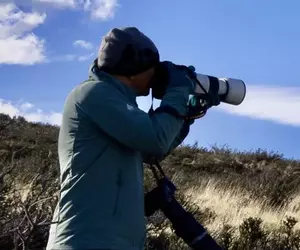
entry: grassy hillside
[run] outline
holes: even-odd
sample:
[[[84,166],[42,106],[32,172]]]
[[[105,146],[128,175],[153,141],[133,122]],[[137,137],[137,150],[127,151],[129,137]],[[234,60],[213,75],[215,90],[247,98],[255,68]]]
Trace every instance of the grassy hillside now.
[[[165,171],[179,189],[178,198],[187,209],[193,212],[195,216],[209,231],[225,249],[239,250],[254,249],[290,250],[300,249],[300,205],[300,162],[284,159],[280,154],[258,150],[251,152],[236,152],[226,148],[213,148],[209,150],[195,145],[178,147],[162,164]],[[48,235],[49,225],[57,199],[59,172],[57,153],[57,147],[58,127],[31,123],[26,122],[22,117],[12,119],[6,115],[0,114],[0,250],[23,249],[40,250],[45,248]],[[174,234],[168,221],[162,213],[157,213],[149,219],[148,227],[147,249],[189,249]],[[145,182],[146,191],[153,187],[153,179],[150,170],[146,167]]]

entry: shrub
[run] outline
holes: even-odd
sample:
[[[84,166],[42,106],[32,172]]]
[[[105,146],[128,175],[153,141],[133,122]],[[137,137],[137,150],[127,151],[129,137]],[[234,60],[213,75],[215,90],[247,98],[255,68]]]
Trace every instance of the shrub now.
[[[166,158],[162,163],[163,168],[179,189],[176,197],[187,210],[193,213],[196,219],[205,226],[211,234],[224,249],[237,250],[257,249],[264,250],[293,250],[300,249],[300,234],[299,225],[300,213],[299,196],[300,178],[300,162],[283,158],[281,154],[258,149],[251,152],[239,152],[226,147],[201,148],[196,144],[191,146],[187,145],[179,147]],[[10,118],[6,115],[0,114],[0,249],[8,250],[12,249],[37,250],[45,249],[48,236],[49,226],[57,200],[57,193],[59,185],[59,169],[57,153],[57,147],[58,127],[36,123],[30,123],[21,117]],[[148,219],[145,249],[153,250],[174,249],[188,249],[187,245],[173,233],[172,226],[162,213],[158,211]],[[149,191],[155,186],[151,171],[146,167],[145,174],[145,190]],[[228,220],[228,212],[231,216]]]

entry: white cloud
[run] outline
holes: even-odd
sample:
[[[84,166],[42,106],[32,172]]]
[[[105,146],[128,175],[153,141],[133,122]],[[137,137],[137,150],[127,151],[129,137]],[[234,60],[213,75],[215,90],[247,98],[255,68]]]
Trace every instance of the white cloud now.
[[[112,19],[113,18],[118,7],[119,7],[118,0],[36,0],[36,2],[41,3],[47,4],[57,8],[70,8],[79,10],[83,10],[87,12],[90,12],[90,15],[92,19],[98,19],[103,21]]]
[[[214,109],[217,109],[234,115],[245,116],[256,119],[273,121],[277,123],[295,126],[300,126],[300,87],[291,87],[261,86],[257,85],[255,86],[247,86],[247,92],[246,97],[243,103],[237,106],[230,105],[226,104],[222,104]]]
[[[91,0],[82,0],[82,2],[84,6],[84,10],[87,11],[89,10],[92,3],[91,4]]]
[[[15,103],[6,100],[0,99],[0,113],[8,114],[8,115],[12,117],[15,116],[20,116],[24,117],[27,121],[33,122],[37,122],[46,123],[60,126],[62,117],[61,113],[55,112],[45,112],[39,109],[36,109],[33,104],[26,102],[21,102]]]
[[[232,115],[248,117],[254,119],[263,120],[285,125],[300,127],[300,87],[284,87],[272,86],[252,85],[248,85],[246,97],[242,104],[236,106],[222,103],[218,106],[211,109],[213,111],[225,112]],[[140,108],[146,112],[151,108],[151,96],[146,97],[138,97],[137,102]],[[154,110],[160,105],[160,100],[154,99]]]
[[[73,45],[79,47],[90,50],[91,49],[93,48],[93,45],[89,42],[82,40],[78,40],[74,41]]]
[[[20,104],[20,108],[23,112],[24,111],[34,108],[34,105],[28,102],[25,102]]]
[[[93,19],[108,20],[113,18],[117,9],[119,6],[118,1],[116,0],[86,0],[85,3],[85,10],[91,11],[91,18]]]
[[[46,61],[50,63],[53,62],[64,62],[77,61],[82,62],[88,60],[95,55],[92,53],[90,54],[83,55],[69,54],[58,56],[54,56]]]
[[[86,61],[93,57],[94,55],[94,53],[90,53],[92,54],[83,55],[85,56],[80,56],[78,57],[78,61],[82,61],[80,62],[85,61]]]
[[[237,106],[230,105],[222,103],[220,106],[212,108],[222,112],[226,112],[233,115],[250,117],[250,118],[270,121],[285,125],[300,126],[300,87],[278,87],[256,86],[247,86],[247,94],[243,103]],[[0,99],[0,113],[4,113],[13,116],[23,116],[27,121],[47,123],[55,125],[60,125],[62,116],[61,113],[55,112],[45,112],[37,108],[32,104],[28,102],[23,102],[13,103],[6,100]],[[139,97],[137,100],[140,108],[147,113],[151,105],[151,98],[149,97]],[[160,102],[159,100],[154,100],[154,109],[158,107]]]
[[[34,12],[30,13],[26,13],[18,9],[16,5],[9,3],[3,4],[3,2],[0,6],[0,64],[17,64],[30,65],[42,62],[45,60],[44,40],[39,38],[31,32],[44,22],[46,18],[46,14],[41,14]]]
[[[0,5],[0,64],[8,64],[31,65],[51,61],[53,60],[46,57],[45,40],[37,36],[33,32],[34,30],[45,22],[47,16],[45,13],[31,12],[25,12],[19,9],[15,3],[2,3]],[[91,13],[92,20],[93,19],[107,20],[113,18],[116,10],[119,5],[116,0],[36,0],[31,3],[50,4],[54,7],[63,8],[74,8],[83,10]],[[82,55],[84,56],[63,57],[68,61],[75,60],[84,61],[91,57],[91,55]],[[74,45],[89,49],[93,48],[92,44],[82,40],[78,40]]]
[[[77,1],[75,0],[36,0],[36,2],[44,3],[49,4],[55,7],[62,8],[75,8],[77,5]]]

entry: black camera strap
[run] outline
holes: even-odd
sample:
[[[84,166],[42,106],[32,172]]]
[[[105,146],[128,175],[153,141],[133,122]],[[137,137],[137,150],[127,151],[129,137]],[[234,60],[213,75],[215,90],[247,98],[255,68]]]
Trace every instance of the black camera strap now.
[[[160,179],[162,178],[159,177],[159,173],[163,178],[166,178],[167,177],[162,168],[159,162],[158,163],[157,159],[155,165],[151,164],[149,165],[151,170],[152,170],[152,172],[157,183],[158,184]]]
[[[184,240],[185,243],[189,245],[192,249],[199,250],[201,249],[222,250],[222,249],[215,240],[211,237],[207,231],[195,218],[192,214],[188,211],[178,202],[174,196],[174,194],[176,187],[172,182],[168,180],[161,166],[157,160],[154,167],[151,163],[150,166],[158,185],[163,184],[159,186],[164,188],[159,190],[163,190],[163,205],[158,207],[162,210],[164,214],[170,221],[175,232],[177,236]],[[159,178],[159,171],[163,178]]]

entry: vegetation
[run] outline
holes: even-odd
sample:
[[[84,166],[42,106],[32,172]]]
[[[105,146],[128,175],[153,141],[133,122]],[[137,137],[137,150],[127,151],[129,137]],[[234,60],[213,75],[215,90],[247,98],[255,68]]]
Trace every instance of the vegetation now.
[[[300,249],[300,182],[300,161],[285,159],[280,154],[259,149],[252,152],[238,152],[226,147],[214,147],[210,149],[195,146],[181,146],[162,162],[162,166],[167,174],[179,189],[177,196],[186,209],[193,212],[198,221],[203,224],[224,249],[239,250],[257,249],[288,250]],[[6,115],[0,114],[0,249],[6,250],[15,249],[38,250],[45,249],[48,236],[49,225],[57,200],[57,193],[59,185],[59,166],[57,152],[58,127],[27,122],[21,117],[10,118]],[[148,234],[145,249],[175,249],[188,249],[186,245],[173,233],[171,225],[162,213],[158,212],[150,218],[147,226]],[[145,178],[145,187],[147,192],[154,187],[152,172],[146,167]]]

